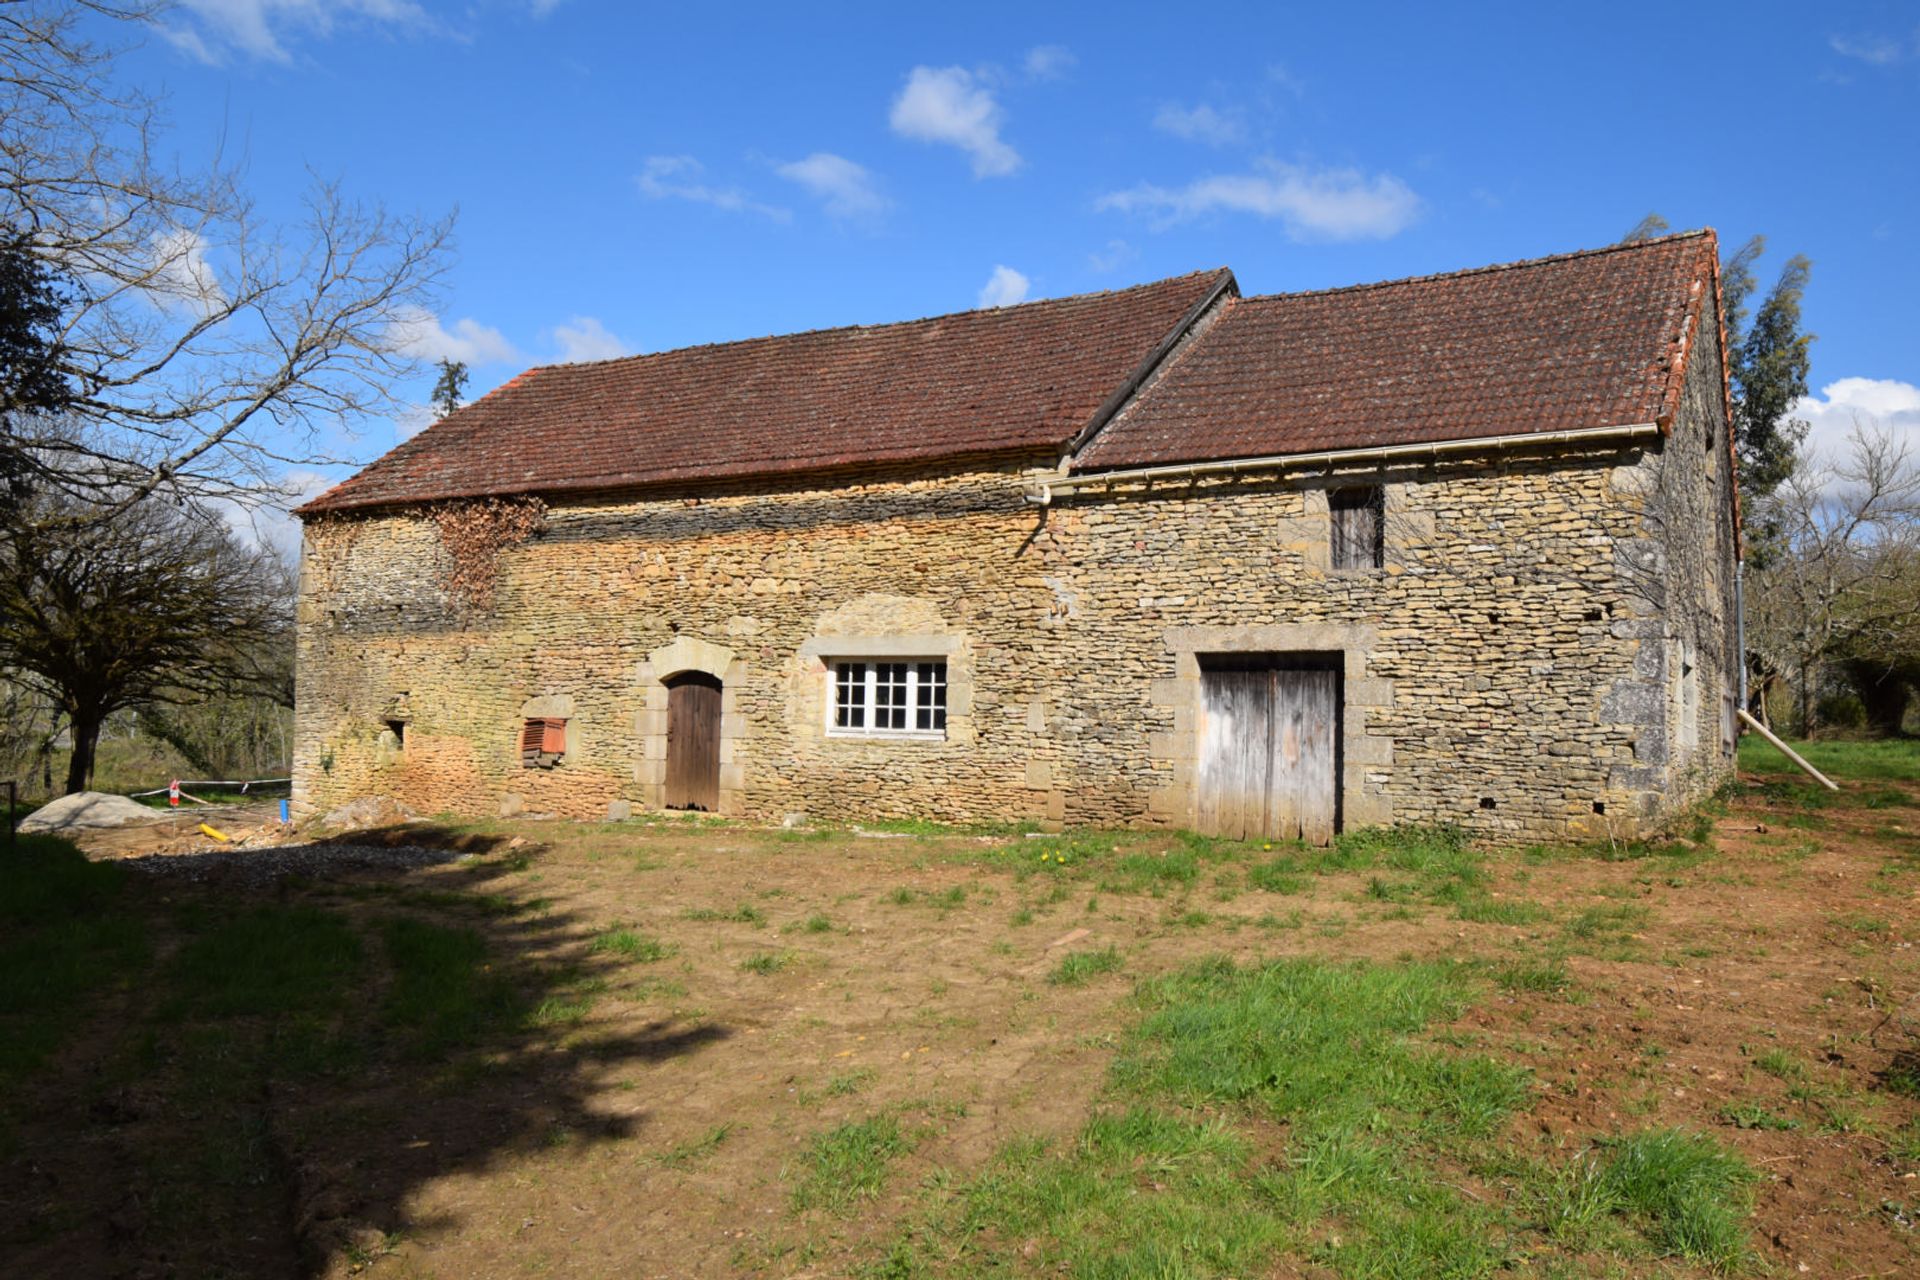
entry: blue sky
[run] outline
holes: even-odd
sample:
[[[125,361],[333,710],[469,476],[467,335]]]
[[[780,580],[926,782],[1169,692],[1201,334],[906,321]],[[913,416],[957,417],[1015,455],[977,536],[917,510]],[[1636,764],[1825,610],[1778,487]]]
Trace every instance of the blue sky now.
[[[1102,289],[1227,264],[1248,293],[1280,292],[1466,267],[1604,244],[1656,209],[1677,228],[1716,226],[1725,241],[1766,234],[1765,279],[1794,251],[1814,259],[1806,322],[1816,333],[1811,414],[1827,436],[1859,409],[1920,438],[1920,4],[1696,4],[1653,10],[1607,5],[887,5],[647,6],[603,0],[187,0],[126,68],[169,99],[173,141],[187,160],[238,147],[262,210],[290,214],[311,173],[340,178],[350,193],[423,215],[458,209],[458,252],[439,311],[408,331],[420,354],[467,359],[478,394],[532,363],[619,354]],[[367,423],[351,450],[368,460],[411,426]]]

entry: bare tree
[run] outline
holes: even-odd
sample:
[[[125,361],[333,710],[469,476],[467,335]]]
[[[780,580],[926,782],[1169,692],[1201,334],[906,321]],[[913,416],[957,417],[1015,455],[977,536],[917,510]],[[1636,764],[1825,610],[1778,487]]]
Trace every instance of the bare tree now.
[[[179,506],[152,496],[129,503],[112,494],[90,510],[59,494],[42,494],[21,505],[0,527],[0,669],[45,696],[60,710],[71,730],[72,746],[66,790],[85,789],[102,727],[113,713],[154,704],[190,703],[246,690],[278,688],[278,656],[288,648],[291,616],[283,572],[269,552],[242,544],[218,515],[199,505]]]
[[[172,168],[157,159],[161,133],[157,104],[114,80],[118,49],[88,42],[82,22],[115,23],[130,36],[144,31],[164,5],[143,2],[8,0],[0,3],[0,237],[20,247],[61,280],[65,303],[58,339],[73,398],[60,416],[14,418],[15,451],[34,460],[33,484],[55,487],[99,512],[129,507],[159,492],[181,501],[219,497],[251,502],[272,488],[286,464],[323,461],[319,428],[394,412],[391,386],[415,367],[401,343],[427,307],[447,249],[450,221],[423,222],[352,202],[333,183],[315,180],[298,227],[267,226],[240,190],[238,169],[217,156],[199,171]]]
[[[1751,527],[1764,531],[1765,541],[1753,550],[1748,597],[1748,644],[1765,677],[1783,677],[1797,688],[1801,732],[1815,728],[1818,692],[1831,664],[1842,660],[1896,667],[1920,656],[1920,464],[1910,446],[1871,422],[1857,420],[1845,455],[1835,461],[1804,451],[1783,483],[1760,503]]]

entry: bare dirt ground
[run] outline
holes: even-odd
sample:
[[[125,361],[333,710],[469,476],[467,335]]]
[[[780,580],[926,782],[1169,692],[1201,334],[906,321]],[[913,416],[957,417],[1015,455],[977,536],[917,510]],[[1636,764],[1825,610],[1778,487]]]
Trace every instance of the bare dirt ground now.
[[[486,940],[473,976],[537,973],[535,1013],[510,1034],[454,1034],[409,1053],[356,1013],[398,998],[375,983],[333,1017],[344,1066],[281,1070],[303,1047],[276,1024],[263,1054],[174,1039],[140,981],[119,984],[21,1095],[27,1105],[1,1141],[0,1207],[29,1226],[0,1233],[0,1270],[12,1275],[784,1276],[852,1274],[876,1261],[912,1218],[1018,1136],[1070,1136],[1085,1121],[1133,1015],[1136,982],[1215,956],[1474,960],[1498,976],[1446,1034],[1529,1067],[1534,1090],[1504,1139],[1528,1155],[1564,1154],[1623,1130],[1665,1124],[1711,1133],[1760,1171],[1751,1226],[1757,1269],[1831,1277],[1920,1273],[1920,1072],[1920,785],[1868,782],[1831,808],[1751,788],[1733,800],[1704,845],[1614,860],[1601,851],[1491,852],[1478,920],[1381,870],[1319,872],[1259,889],[1260,846],[1200,861],[1195,876],[1157,875],[1145,859],[1180,859],[1177,836],[1116,834],[1108,846],[1014,835],[786,833],[694,820],[598,826],[551,823],[418,824],[341,838],[341,871],[303,860],[296,878],[238,877],[177,831],[162,843],[172,865],[134,880],[156,914],[155,971],[182,947],[200,913],[255,902],[336,913],[370,939],[404,915],[454,923]],[[834,1126],[883,1113],[903,1117],[918,1139],[854,1213],[799,1206],[811,1143]],[[261,1153],[230,1176],[214,1155],[184,1166],[159,1153],[207,1131],[212,1115],[231,1144]],[[448,861],[386,869],[346,855],[364,847],[437,848]],[[1053,981],[1065,956],[1113,948],[1119,965],[1076,983]],[[96,858],[146,853],[137,831],[89,837]],[[245,1105],[213,1112],[192,1101],[211,1079],[229,1084]],[[229,1205],[217,1213],[180,1204],[199,1194]]]

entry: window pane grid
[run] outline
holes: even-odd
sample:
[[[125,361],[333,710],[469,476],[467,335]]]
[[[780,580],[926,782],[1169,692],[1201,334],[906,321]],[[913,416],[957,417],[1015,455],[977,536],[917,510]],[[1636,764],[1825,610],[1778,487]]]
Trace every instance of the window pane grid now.
[[[874,728],[882,730],[904,730],[906,726],[906,712],[908,692],[908,666],[904,663],[874,664]]]
[[[828,728],[836,734],[847,736],[945,736],[946,724],[946,663],[942,661],[859,661],[832,663],[834,699]]]
[[[944,732],[946,720],[946,670],[945,663],[917,663],[916,730]]]
[[[835,726],[844,729],[860,729],[865,727],[866,686],[867,672],[865,663],[844,663],[835,667],[836,683]]]

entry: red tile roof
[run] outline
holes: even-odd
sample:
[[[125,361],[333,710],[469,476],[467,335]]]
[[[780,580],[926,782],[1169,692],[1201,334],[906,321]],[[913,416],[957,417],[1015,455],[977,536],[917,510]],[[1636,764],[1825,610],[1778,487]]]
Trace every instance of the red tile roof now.
[[[1122,290],[874,327],[851,327],[692,348],[595,363],[538,367],[425,430],[300,509],[306,513],[488,494],[544,493],[807,471],[847,464],[928,460],[1060,448],[1097,417],[1209,298],[1234,287],[1231,273],[1222,268]]]
[[[1079,471],[1510,435],[1670,420],[1677,406],[1686,352],[1696,343],[1701,302],[1714,287],[1717,242],[1710,230],[1508,265],[1343,289],[1238,299],[1074,459]]]

